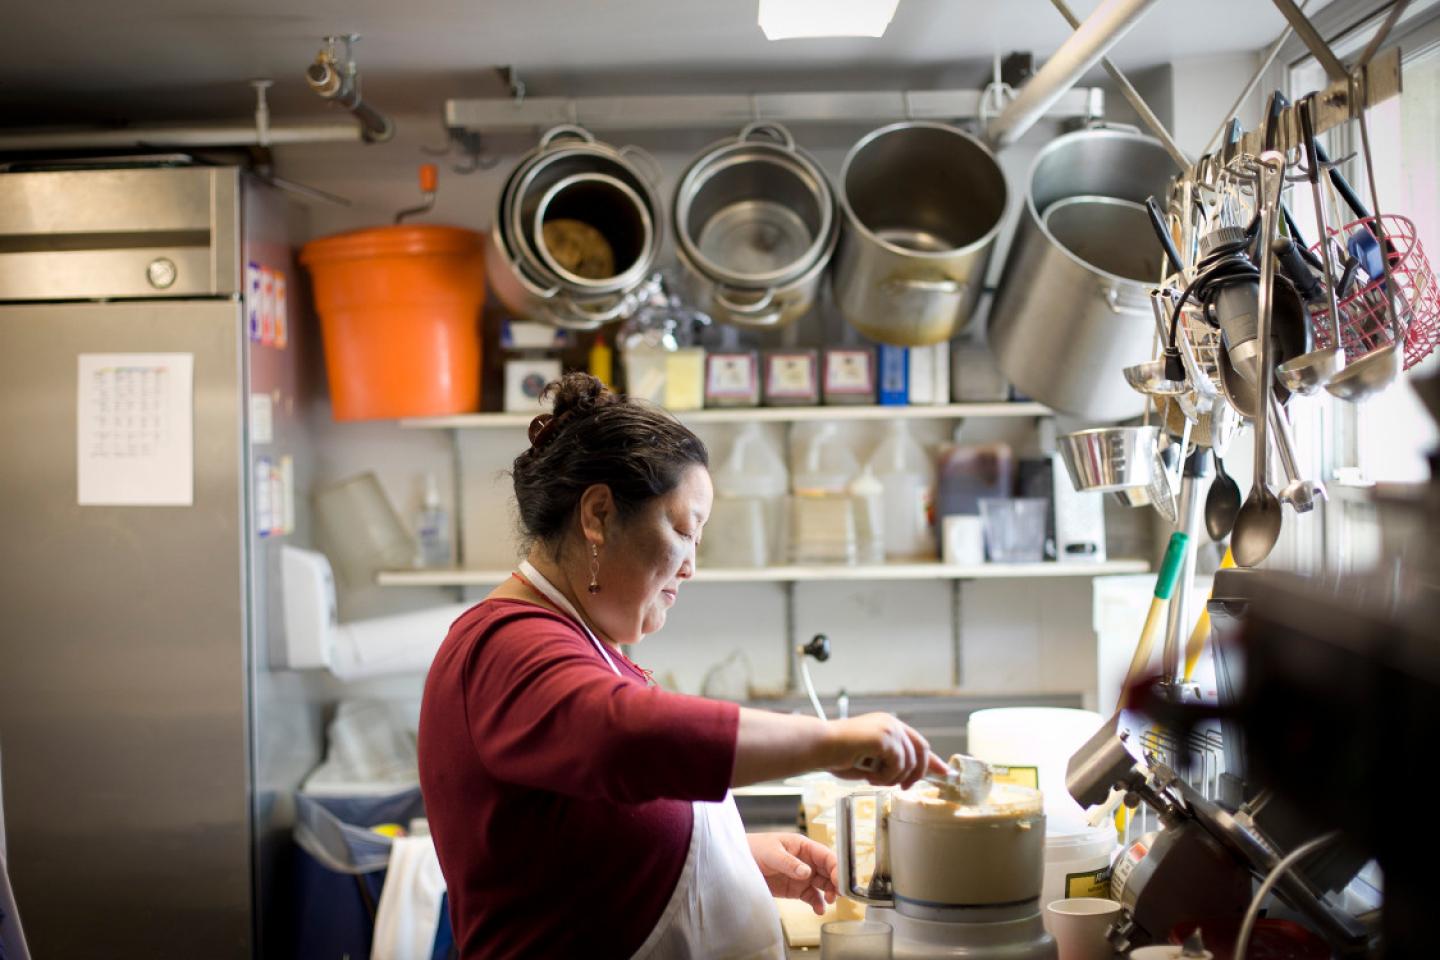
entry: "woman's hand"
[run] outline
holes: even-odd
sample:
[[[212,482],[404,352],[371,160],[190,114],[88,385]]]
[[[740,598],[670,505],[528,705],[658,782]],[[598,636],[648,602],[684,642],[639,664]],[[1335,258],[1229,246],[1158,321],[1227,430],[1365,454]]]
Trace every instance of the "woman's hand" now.
[[[772,895],[785,898],[800,899],[809,904],[817,915],[823,914],[827,903],[834,903],[838,888],[838,863],[835,853],[825,846],[795,833],[759,833],[746,835],[751,852]]]
[[[876,712],[849,719],[832,721],[827,725],[831,759],[828,765],[831,772],[840,778],[863,779],[876,786],[899,785],[907,789],[928,772],[943,774],[946,768],[944,762],[930,752],[928,743],[922,735],[892,715]]]

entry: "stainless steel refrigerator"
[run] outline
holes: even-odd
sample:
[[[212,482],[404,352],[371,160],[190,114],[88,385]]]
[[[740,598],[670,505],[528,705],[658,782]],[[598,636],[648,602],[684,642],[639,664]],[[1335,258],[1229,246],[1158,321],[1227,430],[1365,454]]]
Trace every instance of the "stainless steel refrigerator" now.
[[[321,749],[317,698],[303,675],[285,670],[269,651],[283,649],[278,577],[280,543],[307,543],[309,466],[302,415],[308,392],[310,324],[293,254],[305,217],[286,197],[236,168],[180,165],[0,173],[0,612],[0,781],[11,880],[33,954],[46,958],[235,958],[284,954],[289,797]]]

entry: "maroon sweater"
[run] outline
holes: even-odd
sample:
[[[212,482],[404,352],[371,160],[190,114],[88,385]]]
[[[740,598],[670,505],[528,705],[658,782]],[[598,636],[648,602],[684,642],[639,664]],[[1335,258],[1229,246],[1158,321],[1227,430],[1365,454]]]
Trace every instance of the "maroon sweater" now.
[[[628,957],[642,944],[662,913],[686,860],[693,820],[690,800],[722,800],[733,772],[739,714],[738,706],[649,688],[639,670],[611,652],[623,676],[616,676],[587,636],[570,620],[536,605],[514,600],[488,600],[467,611],[452,626],[429,671],[421,709],[418,744],[421,787],[449,897],[450,916],[461,958],[560,957]]]

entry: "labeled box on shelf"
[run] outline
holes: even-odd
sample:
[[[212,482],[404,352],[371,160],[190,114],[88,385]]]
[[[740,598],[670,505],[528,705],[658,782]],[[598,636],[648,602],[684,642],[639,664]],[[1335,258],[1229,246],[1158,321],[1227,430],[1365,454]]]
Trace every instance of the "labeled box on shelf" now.
[[[744,407],[757,406],[760,401],[760,381],[759,356],[756,351],[725,351],[709,353],[706,358],[705,403],[706,407]]]
[[[824,350],[823,381],[823,396],[825,404],[874,404],[876,397],[875,352],[868,348],[839,347]]]
[[[777,406],[792,405],[818,405],[819,399],[818,357],[814,349],[802,350],[769,350],[763,355],[764,369],[764,400],[767,405]]]

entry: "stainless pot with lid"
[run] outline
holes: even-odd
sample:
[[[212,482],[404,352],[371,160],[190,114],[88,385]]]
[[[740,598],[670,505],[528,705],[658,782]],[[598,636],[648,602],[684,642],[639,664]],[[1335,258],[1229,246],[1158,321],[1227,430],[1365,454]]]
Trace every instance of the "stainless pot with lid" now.
[[[947,340],[959,332],[975,307],[1006,204],[1007,186],[1004,174],[989,148],[957,127],[935,122],[906,121],[873,130],[854,145],[844,161],[839,188],[843,222],[832,282],[838,306],[847,322],[876,341],[903,346],[923,346]]]
[[[650,289],[661,242],[661,206],[652,181],[634,163],[643,153],[634,148],[616,148],[600,142],[582,128],[564,125],[548,130],[536,148],[525,155],[508,176],[500,196],[486,256],[491,283],[503,304],[518,316],[566,328],[586,330],[630,316]]]
[[[1063,413],[1098,421],[1116,421],[1141,414],[1146,399],[1128,386],[1121,371],[1150,358],[1154,324],[1148,293],[1159,279],[1163,255],[1142,206],[1147,196],[1165,197],[1175,163],[1158,140],[1128,130],[1088,129],[1061,136],[1041,150],[1030,170],[1026,200],[989,321],[989,340],[1000,369],[1020,392]]]
[[[672,216],[687,297],[719,320],[745,326],[775,326],[790,322],[810,309],[837,242],[838,216],[834,194],[822,169],[809,154],[797,147],[788,130],[774,123],[751,123],[734,138],[711,145],[694,158],[679,180],[672,205]]]

